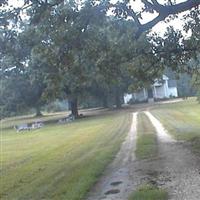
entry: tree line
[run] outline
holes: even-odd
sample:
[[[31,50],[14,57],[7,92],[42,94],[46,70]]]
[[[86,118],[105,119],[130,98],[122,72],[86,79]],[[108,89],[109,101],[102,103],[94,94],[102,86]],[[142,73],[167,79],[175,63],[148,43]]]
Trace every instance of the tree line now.
[[[130,91],[135,91],[152,83],[155,78],[161,76],[166,67],[168,67],[177,72],[186,72],[192,74],[195,87],[199,89],[199,50],[200,44],[199,9],[196,4],[192,8],[185,16],[185,23],[184,30],[192,32],[189,37],[185,38],[181,32],[169,27],[163,37],[156,34],[149,34],[149,29],[141,31],[138,25],[134,11],[130,7],[127,2],[122,4],[118,2],[115,6],[108,1],[90,1],[92,0],[80,1],[62,0],[56,1],[51,0],[39,1],[30,0],[24,2],[23,6],[19,8],[11,8],[2,4],[3,9],[0,12],[0,52],[1,66],[0,70],[1,76],[1,94],[0,98],[1,118],[28,108],[35,108],[37,115],[40,115],[41,106],[56,99],[68,99],[73,116],[78,117],[78,103],[87,96],[91,96],[101,101],[103,106],[107,108],[110,98],[117,108],[121,108],[123,93]],[[145,12],[151,12],[148,1],[145,1]],[[113,10],[113,15],[107,14]],[[166,4],[166,10],[170,5]],[[130,14],[133,15],[130,19]]]

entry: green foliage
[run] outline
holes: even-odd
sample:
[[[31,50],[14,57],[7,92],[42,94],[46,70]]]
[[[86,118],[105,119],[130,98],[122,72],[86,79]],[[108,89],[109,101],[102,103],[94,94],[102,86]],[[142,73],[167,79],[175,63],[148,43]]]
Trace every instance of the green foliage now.
[[[118,107],[121,106],[123,94],[127,91],[130,84],[134,84],[136,88],[141,81],[149,80],[153,80],[159,70],[154,66],[157,62],[151,52],[147,59],[147,55],[140,55],[142,51],[138,52],[139,47],[151,51],[151,45],[144,34],[139,41],[135,41],[133,37],[135,30],[133,22],[129,20],[117,19],[106,15],[107,5],[107,1],[101,1],[97,4],[92,1],[88,1],[82,2],[81,7],[75,2],[67,1],[64,3],[60,3],[56,6],[35,3],[26,10],[29,18],[27,22],[21,23],[21,31],[14,35],[18,49],[9,50],[9,54],[5,52],[6,59],[4,58],[5,63],[10,54],[13,57],[12,61],[9,57],[10,65],[4,68],[9,70],[13,64],[13,60],[17,59],[16,69],[22,67],[29,80],[29,90],[33,93],[26,93],[30,100],[25,102],[29,107],[41,107],[45,102],[49,102],[57,98],[68,98],[73,114],[78,115],[77,106],[81,104],[78,100],[83,99],[87,94],[101,99],[103,106],[107,107],[109,99]],[[14,55],[13,52],[22,52],[19,55]]]
[[[175,70],[179,71],[184,70],[189,67],[185,67],[192,56],[196,61],[197,53],[192,51],[186,51],[183,49],[196,48],[198,44],[194,42],[199,37],[197,24],[199,19],[197,10],[190,12],[185,28],[185,31],[192,30],[192,35],[189,39],[185,40],[181,32],[176,31],[170,27],[164,37],[160,37],[156,35],[150,36],[145,33],[137,40],[133,37],[137,30],[135,22],[129,19],[117,18],[106,15],[110,5],[108,0],[92,1],[83,1],[79,2],[73,1],[35,1],[31,0],[25,2],[23,9],[3,9],[1,15],[5,17],[5,22],[0,25],[0,44],[2,66],[1,73],[6,73],[11,70],[18,71],[19,76],[24,75],[25,84],[27,84],[26,95],[30,99],[19,98],[24,105],[31,108],[35,107],[37,108],[58,98],[63,99],[68,98],[72,112],[78,116],[78,106],[83,98],[88,95],[101,100],[103,105],[107,108],[109,100],[118,107],[121,107],[123,94],[128,91],[131,92],[153,83],[154,79],[161,75],[166,65]],[[26,18],[22,17],[19,21],[22,11],[26,14]],[[195,66],[190,64],[189,70],[193,70]],[[9,81],[14,84],[14,80],[10,76]],[[15,100],[14,98],[9,100],[12,105]],[[8,81],[8,74],[7,77],[4,81]]]
[[[192,83],[197,92],[197,99],[200,104],[200,52],[196,60],[195,61],[195,66],[197,66],[198,70],[197,70],[195,74],[194,72],[192,79]]]
[[[183,73],[177,73],[173,71],[169,68],[165,68],[167,69],[163,73],[169,77],[169,79],[176,80],[177,85],[178,95],[180,97],[184,97],[182,98],[194,96],[196,95],[196,91],[194,85],[192,83],[192,76],[191,74]]]

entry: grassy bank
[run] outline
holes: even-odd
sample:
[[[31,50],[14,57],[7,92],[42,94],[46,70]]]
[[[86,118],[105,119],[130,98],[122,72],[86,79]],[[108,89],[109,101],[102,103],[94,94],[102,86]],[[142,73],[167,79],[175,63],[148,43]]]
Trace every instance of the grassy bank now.
[[[199,153],[200,153],[200,105],[194,98],[182,102],[171,104],[161,105],[153,109],[152,112],[163,124],[165,127],[169,132],[171,134],[178,140],[185,140],[191,142],[193,149]]]
[[[148,118],[144,113],[140,113],[139,115],[138,113],[138,121],[137,130],[137,134],[136,153],[137,158],[142,159],[155,157],[157,153],[157,143],[156,132],[152,124]]]
[[[145,185],[143,186],[142,186],[129,197],[129,200],[167,200],[168,198],[168,194],[165,190],[161,189],[158,188],[150,185]]]
[[[105,167],[113,158],[119,149],[120,145],[128,131],[131,120],[129,114],[121,113],[113,113],[93,118],[84,119],[68,124],[63,125],[53,124],[47,125],[41,129],[18,133],[11,129],[3,129],[1,132],[1,153],[2,167],[0,173],[1,184],[0,187],[0,197],[7,200],[16,199],[49,199],[82,200],[90,188],[100,175]],[[8,127],[5,123],[3,127]]]

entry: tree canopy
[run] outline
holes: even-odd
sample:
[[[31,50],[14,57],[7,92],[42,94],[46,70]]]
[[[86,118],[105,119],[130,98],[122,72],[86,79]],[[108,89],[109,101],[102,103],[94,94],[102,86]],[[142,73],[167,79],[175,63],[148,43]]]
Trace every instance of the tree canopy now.
[[[199,72],[199,49],[200,45],[199,18],[199,7],[200,1],[185,1],[181,3],[177,3],[174,1],[166,1],[162,4],[157,1],[147,1],[141,0],[144,6],[141,12],[134,11],[129,1],[119,2],[112,4],[106,0],[69,1],[65,0],[24,0],[23,6],[19,8],[11,8],[7,5],[7,1],[0,2],[3,8],[0,13],[0,41],[1,77],[4,85],[1,89],[1,96],[0,101],[3,112],[7,111],[5,117],[12,110],[16,112],[22,108],[30,107],[36,109],[38,114],[42,105],[57,98],[63,99],[67,98],[70,102],[72,114],[78,118],[78,101],[88,95],[101,99],[104,106],[108,105],[108,99],[112,99],[113,104],[120,108],[122,101],[122,97],[125,92],[139,89],[149,84],[153,83],[154,79],[162,74],[166,66],[178,72],[195,73],[194,80]],[[184,17],[185,22],[184,31],[192,33],[186,39],[181,31],[177,31],[173,27],[169,27],[163,37],[155,33],[150,35],[148,31],[158,22],[178,13],[182,12],[187,10],[191,10]],[[157,17],[151,21],[145,24],[141,24],[140,20],[144,12],[158,13]],[[111,9],[115,15],[108,15]],[[13,94],[8,97],[9,92]]]

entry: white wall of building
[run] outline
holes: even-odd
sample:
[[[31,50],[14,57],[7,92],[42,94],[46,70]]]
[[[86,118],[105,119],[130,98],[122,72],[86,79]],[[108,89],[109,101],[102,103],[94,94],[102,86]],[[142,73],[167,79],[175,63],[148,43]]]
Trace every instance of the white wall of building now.
[[[167,97],[167,90],[165,85],[161,85],[163,86],[155,87],[154,86],[155,89],[153,91],[154,98],[163,98]]]
[[[145,88],[143,89],[138,92],[133,94],[133,96],[134,100],[141,101],[146,101],[148,98],[148,94],[146,89]]]
[[[131,100],[129,99],[132,99],[132,94],[125,94],[124,97],[124,103],[127,104],[129,104],[127,103]]]
[[[169,87],[169,92],[168,90],[169,94],[169,98],[170,96],[173,97],[178,97],[178,94],[177,87]]]
[[[168,80],[169,82],[169,78],[167,76],[163,75],[163,81],[160,81],[156,80],[154,84],[152,86],[153,97],[159,99],[174,97],[178,97],[178,94],[177,87],[169,87]],[[132,94],[126,94],[124,97],[124,101],[126,105],[130,100],[132,98],[137,101],[141,101],[141,102],[148,99],[148,90],[144,88],[139,91]]]

